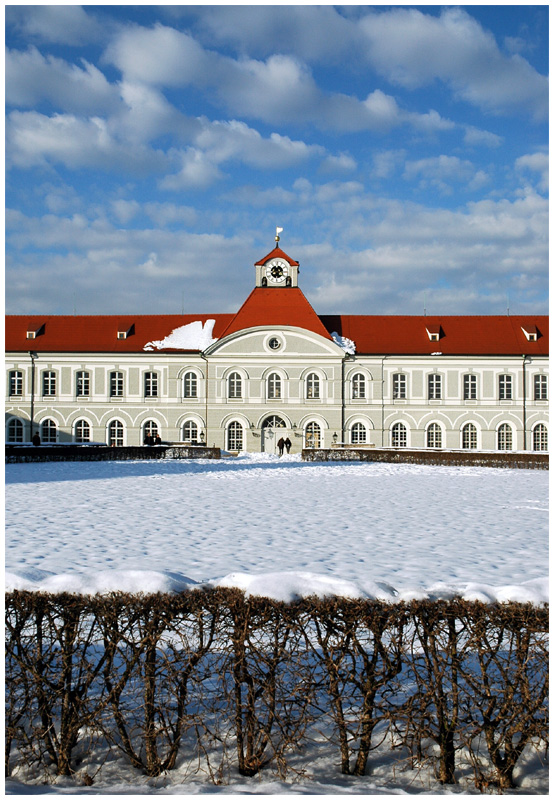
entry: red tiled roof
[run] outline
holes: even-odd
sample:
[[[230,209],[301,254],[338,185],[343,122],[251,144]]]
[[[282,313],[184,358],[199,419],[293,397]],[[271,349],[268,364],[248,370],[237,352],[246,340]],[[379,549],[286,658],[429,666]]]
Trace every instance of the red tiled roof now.
[[[428,354],[439,352],[445,355],[548,355],[548,316],[364,316],[342,315],[338,316],[321,316],[321,320],[328,330],[355,341],[357,354]],[[522,329],[532,331],[534,325],[537,329],[538,337],[536,342],[528,340]],[[430,341],[428,331],[440,333],[440,340]]]
[[[262,326],[273,326],[278,327],[291,326],[311,331],[329,339],[331,335],[326,329],[301,290],[297,288],[263,288],[257,287],[251,293],[227,327],[223,332],[222,337],[245,329]]]
[[[268,254],[263,258],[257,262],[254,266],[263,265],[269,260],[273,258],[280,258],[287,261],[291,266],[299,266],[299,262],[292,259],[282,250],[277,246]]]
[[[357,354],[380,355],[422,355],[440,352],[446,355],[548,355],[548,316],[409,316],[317,315],[299,288],[255,288],[236,314],[89,316],[53,316],[43,315],[6,317],[6,350],[10,352],[98,352],[121,353],[141,352],[147,342],[164,339],[175,329],[196,321],[216,320],[213,336],[218,339],[246,328],[262,326],[290,326],[309,330],[328,339],[333,331],[355,342]],[[133,324],[135,332],[126,339],[117,339],[117,331],[128,331]],[[427,331],[433,329],[441,332],[440,341],[431,341]],[[42,325],[44,331],[34,339],[26,339],[27,331],[39,331]],[[523,332],[532,333],[536,328],[537,341],[529,341]]]
[[[219,338],[222,331],[233,318],[233,314],[196,314],[192,315],[62,316],[6,316],[6,329],[5,346],[7,351],[66,352],[102,352],[119,353],[140,352],[148,342],[163,339],[175,329],[193,322],[200,321],[204,323],[209,319],[216,319],[213,334],[214,338]],[[134,324],[134,333],[125,339],[117,339],[117,331],[128,331]],[[44,331],[34,339],[27,339],[27,331],[38,331],[44,324]]]

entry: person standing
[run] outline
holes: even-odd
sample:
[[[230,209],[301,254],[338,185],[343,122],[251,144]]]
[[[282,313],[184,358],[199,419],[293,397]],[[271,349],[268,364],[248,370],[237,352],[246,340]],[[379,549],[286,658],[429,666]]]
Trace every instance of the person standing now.
[[[37,431],[33,436],[32,438],[32,442],[33,446],[41,446],[41,441],[40,436]]]
[[[291,453],[290,452],[291,446],[291,441],[288,435],[284,442],[287,454]]]
[[[285,441],[282,436],[278,442],[278,446],[279,456],[280,458],[283,454],[285,445]]]

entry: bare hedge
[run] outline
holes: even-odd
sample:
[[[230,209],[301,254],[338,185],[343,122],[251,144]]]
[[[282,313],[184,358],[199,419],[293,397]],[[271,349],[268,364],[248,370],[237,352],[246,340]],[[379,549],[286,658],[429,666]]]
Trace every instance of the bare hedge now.
[[[94,777],[78,772],[82,756],[100,744],[110,760],[122,759],[147,776],[158,776],[177,767],[184,758],[215,783],[225,781],[235,771],[246,777],[271,769],[284,778],[292,768],[290,756],[323,732],[336,747],[338,765],[343,774],[362,776],[371,768],[371,752],[385,741],[409,750],[412,766],[432,758],[439,782],[456,783],[460,751],[471,761],[478,790],[513,788],[514,770],[526,746],[547,749],[548,608],[514,603],[487,605],[459,600],[387,604],[375,601],[309,598],[290,605],[263,598],[248,598],[238,589],[212,589],[176,595],[51,595],[19,591],[6,595],[6,774],[77,775],[90,784]]]

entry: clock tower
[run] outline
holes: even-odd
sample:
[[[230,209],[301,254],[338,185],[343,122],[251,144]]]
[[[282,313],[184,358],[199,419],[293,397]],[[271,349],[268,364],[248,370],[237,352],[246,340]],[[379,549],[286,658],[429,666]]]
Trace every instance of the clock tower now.
[[[255,264],[256,270],[256,287],[265,288],[290,288],[298,286],[298,281],[299,263],[288,256],[279,246],[279,236],[277,232],[275,239],[276,244],[275,248],[262,259]]]

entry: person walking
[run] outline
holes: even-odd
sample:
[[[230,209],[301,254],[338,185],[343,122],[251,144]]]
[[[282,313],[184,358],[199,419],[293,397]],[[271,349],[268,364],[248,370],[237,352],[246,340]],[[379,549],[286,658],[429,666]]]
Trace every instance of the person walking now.
[[[285,441],[282,436],[278,442],[278,446],[279,456],[280,458],[283,454],[285,445]]]
[[[291,453],[290,452],[291,446],[291,441],[288,435],[284,442],[287,454]]]

